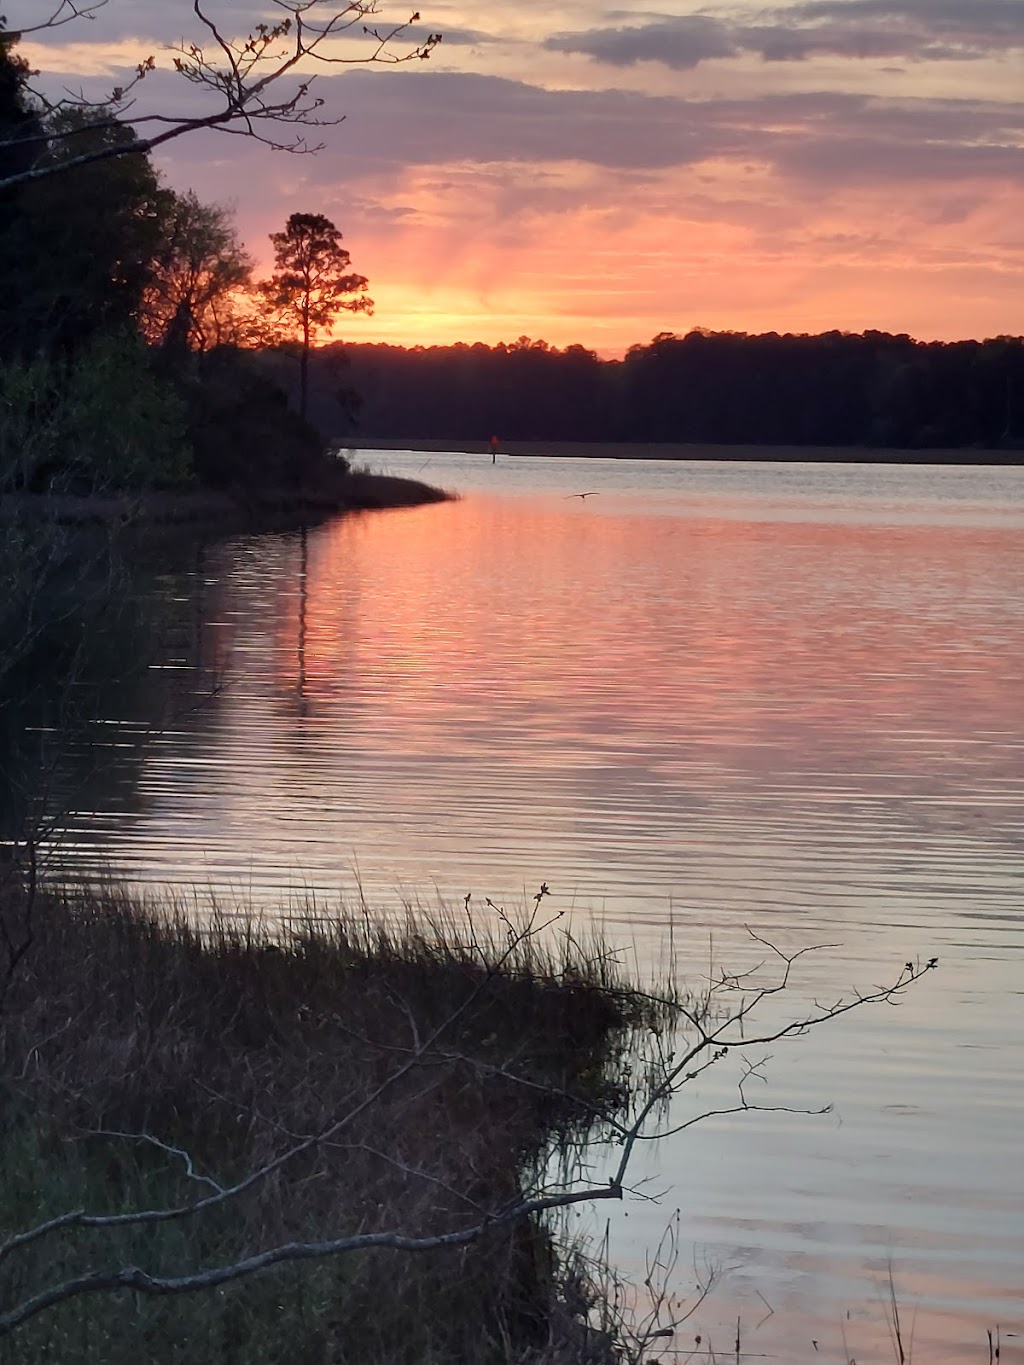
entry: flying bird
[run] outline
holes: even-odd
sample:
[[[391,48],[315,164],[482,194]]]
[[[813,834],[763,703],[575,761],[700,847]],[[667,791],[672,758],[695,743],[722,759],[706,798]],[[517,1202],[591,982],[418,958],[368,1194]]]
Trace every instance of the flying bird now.
[[[582,500],[590,496],[596,495],[600,490],[593,490],[591,491],[583,492],[566,495],[566,498],[578,497]]]

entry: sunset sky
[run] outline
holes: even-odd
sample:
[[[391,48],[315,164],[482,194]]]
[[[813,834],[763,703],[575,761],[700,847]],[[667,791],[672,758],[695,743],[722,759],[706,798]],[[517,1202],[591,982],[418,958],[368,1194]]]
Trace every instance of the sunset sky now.
[[[578,342],[611,356],[662,331],[882,329],[944,339],[1024,333],[1024,0],[794,0],[772,6],[675,0],[521,0],[424,0],[418,34],[441,30],[444,40],[430,61],[389,69],[329,68],[316,81],[328,113],[347,116],[316,156],[294,157],[216,133],[183,137],[157,159],[171,184],[236,208],[243,239],[263,264],[270,258],[267,237],[293,211],[326,213],[342,228],[355,268],[369,276],[377,313],[343,323],[346,339],[423,343],[541,337],[558,346]],[[189,99],[160,45],[201,35],[188,0],[111,0],[99,15],[24,44],[51,91],[62,84],[99,93],[152,51],[162,69],[145,82],[138,108],[182,109]],[[209,11],[237,31],[274,12],[262,0],[210,0]],[[40,18],[43,0],[7,0],[10,27]],[[399,20],[407,10],[384,4],[381,13]]]

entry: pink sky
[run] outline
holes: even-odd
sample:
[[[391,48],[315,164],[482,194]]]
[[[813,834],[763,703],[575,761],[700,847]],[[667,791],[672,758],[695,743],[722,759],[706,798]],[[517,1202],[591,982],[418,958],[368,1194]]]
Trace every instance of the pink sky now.
[[[752,331],[880,328],[934,339],[1024,332],[1024,4],[1019,0],[791,0],[768,7],[669,0],[554,0],[544,8],[511,0],[426,0],[420,31],[441,30],[446,39],[429,62],[385,70],[350,69],[317,78],[328,112],[346,116],[315,157],[292,157],[221,135],[191,136],[171,145],[159,162],[171,184],[235,207],[243,237],[255,256],[268,260],[267,236],[293,211],[327,213],[342,229],[356,269],[369,276],[377,308],[373,318],[345,318],[346,338],[414,343],[511,339],[524,334],[560,345],[578,342],[612,355],[661,331],[703,327]],[[187,0],[111,0],[95,20],[66,26],[29,48],[45,82],[97,89],[121,81],[130,65],[151,51],[168,67],[162,43],[199,35]],[[179,81],[160,70],[144,88],[145,107],[181,107]],[[272,11],[258,0],[209,0],[210,13],[255,22]],[[35,18],[39,0],[8,0],[10,26]]]

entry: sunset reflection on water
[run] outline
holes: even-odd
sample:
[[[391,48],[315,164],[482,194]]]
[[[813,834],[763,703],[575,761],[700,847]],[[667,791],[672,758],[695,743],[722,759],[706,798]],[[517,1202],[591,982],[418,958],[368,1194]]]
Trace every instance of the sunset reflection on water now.
[[[284,589],[275,629],[273,693],[296,720],[297,777],[308,758],[321,767],[334,755],[341,783],[353,763],[373,765],[374,800],[400,820],[451,805],[445,829],[427,831],[429,859],[458,826],[470,857],[477,840],[508,850],[497,879],[504,894],[520,887],[532,868],[602,895],[638,892],[659,868],[661,890],[693,893],[694,858],[715,828],[729,839],[728,861],[744,860],[743,847],[777,837],[788,848],[815,822],[843,840],[869,835],[887,810],[885,837],[1012,837],[1007,806],[1019,796],[1020,625],[1018,540],[1013,532],[677,519],[571,512],[547,502],[528,507],[483,498],[417,513],[343,520],[310,536],[302,575],[298,541],[278,545]],[[394,849],[397,880],[409,848]],[[746,888],[771,902],[768,886]]]

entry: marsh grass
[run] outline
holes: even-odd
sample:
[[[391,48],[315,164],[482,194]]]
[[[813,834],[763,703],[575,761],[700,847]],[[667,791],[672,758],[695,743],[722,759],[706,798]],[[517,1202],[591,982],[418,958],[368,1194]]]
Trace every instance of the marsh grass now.
[[[235,1260],[269,1245],[389,1228],[424,1237],[471,1222],[520,1198],[525,1180],[559,1160],[571,1164],[606,1119],[628,1102],[629,1057],[639,1035],[662,1024],[670,1009],[629,988],[607,953],[585,950],[567,935],[546,946],[502,920],[496,933],[474,933],[449,918],[384,927],[365,916],[293,920],[280,932],[224,917],[200,928],[174,909],[141,906],[121,889],[41,892],[34,914],[34,943],[11,988],[0,1024],[0,1240],[71,1210],[104,1213],[189,1205],[352,1115],[327,1141],[313,1143],[237,1198],[194,1215],[158,1224],[66,1228],[0,1259],[0,1309],[21,1302],[47,1282],[135,1264],[156,1275],[180,1275]],[[579,1265],[534,1218],[495,1227],[465,1247],[420,1253],[373,1250],[281,1267],[210,1291],[161,1297],[122,1292],[77,1296],[33,1318],[0,1344],[0,1359],[21,1365],[150,1362],[373,1362],[608,1361],[617,1358],[613,1333],[593,1314],[595,1292]],[[403,1075],[400,1062],[436,1031],[437,1044]]]

